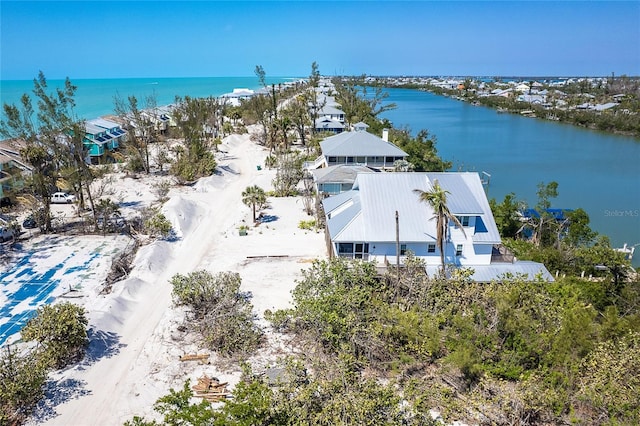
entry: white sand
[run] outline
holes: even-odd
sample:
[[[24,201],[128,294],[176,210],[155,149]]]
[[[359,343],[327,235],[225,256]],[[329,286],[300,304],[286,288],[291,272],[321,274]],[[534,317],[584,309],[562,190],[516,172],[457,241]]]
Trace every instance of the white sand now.
[[[225,139],[221,148],[229,154],[218,161],[220,174],[199,181],[195,186],[173,189],[162,210],[173,224],[179,239],[173,242],[160,241],[141,247],[137,255],[129,278],[115,285],[110,295],[98,296],[87,302],[92,338],[88,355],[83,363],[52,375],[57,384],[52,388],[50,397],[32,420],[32,424],[71,425],[119,425],[137,415],[154,417],[152,406],[158,397],[167,394],[170,387],[179,389],[188,377],[193,381],[204,372],[235,384],[240,376],[239,371],[218,371],[216,366],[179,361],[179,356],[188,353],[209,353],[199,348],[195,339],[178,330],[184,316],[183,310],[172,307],[169,279],[177,273],[185,274],[202,268],[215,273],[229,270],[239,272],[242,278],[242,290],[252,292],[255,311],[261,318],[265,309],[277,309],[289,306],[291,299],[290,293],[301,270],[309,266],[312,259],[324,257],[326,253],[323,234],[297,229],[298,221],[311,219],[304,213],[301,201],[295,198],[269,199],[271,206],[264,214],[277,216],[277,220],[250,229],[248,236],[238,236],[237,227],[242,224],[252,225],[251,210],[241,202],[241,193],[247,186],[256,184],[269,191],[275,172],[270,170],[257,170],[257,165],[264,165],[265,150],[251,142],[248,135],[233,135]],[[120,194],[125,202],[136,201],[128,197],[149,200],[149,191],[135,187],[136,183],[123,179],[118,184],[127,195]],[[268,347],[253,361],[265,364],[283,348]]]

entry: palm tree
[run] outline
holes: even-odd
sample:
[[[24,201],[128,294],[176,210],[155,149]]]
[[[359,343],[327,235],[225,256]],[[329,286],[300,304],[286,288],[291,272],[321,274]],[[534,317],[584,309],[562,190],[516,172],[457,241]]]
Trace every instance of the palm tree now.
[[[414,189],[414,193],[418,194],[420,201],[428,204],[433,209],[435,214],[430,220],[435,218],[437,222],[436,226],[437,228],[436,243],[440,251],[442,273],[444,274],[445,262],[444,258],[445,248],[445,241],[447,234],[449,221],[453,221],[462,231],[465,236],[464,229],[457,217],[451,213],[447,205],[447,196],[448,192],[441,187],[437,179],[435,179],[432,186],[431,190],[427,191],[423,191],[419,189]]]
[[[257,206],[263,205],[266,201],[266,194],[264,190],[258,186],[254,185],[246,188],[242,193],[242,202],[246,205],[252,207],[253,213],[253,218],[254,224],[256,221],[256,210]]]

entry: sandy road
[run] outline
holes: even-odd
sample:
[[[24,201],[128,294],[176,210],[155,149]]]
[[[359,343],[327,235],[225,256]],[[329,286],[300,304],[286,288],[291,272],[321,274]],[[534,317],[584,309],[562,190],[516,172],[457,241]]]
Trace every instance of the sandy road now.
[[[97,353],[93,362],[86,365],[72,368],[59,375],[59,383],[74,383],[77,388],[70,392],[77,397],[65,401],[54,407],[56,414],[44,424],[57,425],[110,425],[121,424],[138,413],[140,396],[151,406],[159,395],[131,395],[132,391],[151,374],[153,353],[158,337],[156,330],[163,317],[171,307],[171,290],[168,280],[177,273],[187,273],[198,268],[205,256],[220,242],[221,231],[230,228],[237,218],[236,212],[247,207],[241,203],[241,192],[257,178],[256,164],[261,164],[265,155],[263,150],[252,143],[247,136],[229,146],[229,157],[236,174],[230,174],[224,188],[206,192],[183,195],[199,206],[198,219],[182,236],[181,240],[173,243],[159,242],[141,249],[131,276],[124,284],[124,290],[96,302],[96,306],[87,306],[90,313],[90,325],[96,332],[111,336],[110,341],[104,344],[111,355]]]

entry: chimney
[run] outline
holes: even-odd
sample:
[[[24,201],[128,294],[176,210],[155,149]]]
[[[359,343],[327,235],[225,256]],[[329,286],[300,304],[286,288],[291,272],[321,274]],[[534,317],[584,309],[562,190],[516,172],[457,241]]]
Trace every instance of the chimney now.
[[[382,139],[387,142],[388,142],[389,138],[389,129],[385,128],[383,128],[382,133]]]

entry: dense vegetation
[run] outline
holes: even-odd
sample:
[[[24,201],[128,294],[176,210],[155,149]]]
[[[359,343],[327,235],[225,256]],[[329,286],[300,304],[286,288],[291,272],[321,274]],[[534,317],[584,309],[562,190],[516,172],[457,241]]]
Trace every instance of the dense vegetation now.
[[[565,422],[584,424],[636,424],[639,420],[640,378],[637,372],[640,365],[640,288],[637,282],[625,281],[618,297],[611,297],[609,280],[562,279],[554,283],[530,282],[516,276],[486,285],[468,281],[466,271],[456,271],[451,279],[425,276],[422,262],[413,258],[399,273],[380,277],[372,264],[338,259],[317,262],[304,273],[293,293],[294,308],[267,314],[275,330],[289,335],[301,354],[284,359],[276,382],[247,371],[228,402],[216,410],[206,404],[186,405],[191,391],[188,386],[159,401],[162,414],[202,417],[206,412],[211,424],[245,425],[250,424],[336,424],[431,424],[430,408],[439,410],[447,421],[460,420],[498,424],[557,424]],[[190,421],[166,424],[198,424]],[[175,400],[182,394],[183,402]]]

